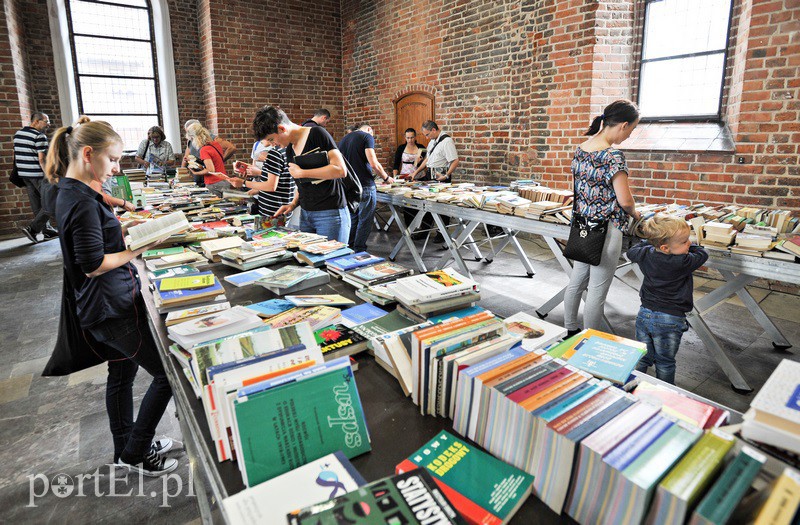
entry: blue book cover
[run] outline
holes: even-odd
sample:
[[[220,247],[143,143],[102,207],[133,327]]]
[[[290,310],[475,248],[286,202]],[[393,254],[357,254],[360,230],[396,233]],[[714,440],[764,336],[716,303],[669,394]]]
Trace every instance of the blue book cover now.
[[[437,324],[449,319],[460,319],[472,315],[485,311],[485,309],[479,306],[475,306],[435,316],[428,318],[428,320],[435,324]]]
[[[640,359],[644,354],[644,350],[596,336],[592,336],[584,343],[568,361],[569,364],[594,375],[611,381],[618,384],[624,384]]]
[[[366,252],[359,252],[353,254],[329,259],[326,263],[327,266],[342,271],[348,271],[370,265],[386,261],[383,257],[372,255]]]
[[[157,293],[162,301],[168,301],[181,298],[188,298],[200,295],[204,295],[213,292],[220,294],[224,293],[224,289],[221,283],[215,277],[214,281],[214,285],[203,288],[162,291],[160,289],[163,280],[156,281]],[[211,272],[202,272],[195,275],[213,274]]]
[[[260,278],[270,275],[273,271],[266,268],[258,268],[253,270],[252,270],[230,275],[224,278],[226,281],[239,287],[252,284]]]
[[[352,249],[345,247],[326,254],[313,254],[308,252],[302,251],[297,252],[297,255],[302,255],[303,258],[314,267],[319,267],[326,261],[330,259],[345,256],[353,253]],[[297,260],[303,262],[302,259],[296,256]]]
[[[271,299],[269,300],[245,306],[263,317],[271,317],[277,315],[295,307],[294,303],[290,301],[282,299]]]
[[[657,414],[638,429],[615,448],[604,460],[610,466],[616,470],[621,471],[625,469],[631,463],[665,432],[674,424],[671,420],[659,414]]]
[[[577,442],[581,441],[598,429],[630,407],[635,401],[627,397],[622,397],[591,418],[572,430],[566,435],[567,439]]]
[[[352,325],[360,325],[381,317],[385,316],[387,312],[369,303],[365,303],[346,309],[341,312],[341,316]]]
[[[595,383],[587,382],[577,387],[536,410],[532,414],[540,417],[547,422],[551,421],[592,397],[607,387],[608,383],[603,383],[599,382]]]
[[[289,347],[285,349],[274,352],[252,356],[241,360],[223,363],[209,367],[206,370],[209,382],[213,381],[214,376],[218,373],[250,365],[259,362],[267,360],[301,350],[305,350],[305,345],[300,344]]]

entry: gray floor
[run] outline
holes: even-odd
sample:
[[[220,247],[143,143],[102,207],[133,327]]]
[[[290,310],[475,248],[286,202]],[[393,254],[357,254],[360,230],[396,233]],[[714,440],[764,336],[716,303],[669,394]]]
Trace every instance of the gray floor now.
[[[0,348],[0,434],[4,446],[0,458],[4,467],[0,473],[0,521],[77,523],[122,521],[181,524],[197,520],[198,510],[189,485],[187,462],[180,449],[172,454],[180,460],[179,479],[172,479],[165,490],[160,480],[147,480],[140,486],[137,479],[112,482],[106,462],[110,461],[113,453],[104,406],[105,371],[103,366],[63,378],[44,378],[40,375],[55,341],[60,303],[61,273],[60,253],[57,241],[33,245],[18,239],[0,242],[0,293],[2,342]],[[736,298],[720,305],[706,316],[709,324],[753,387],[759,388],[782,358],[800,360],[800,297],[756,288],[751,292],[795,347],[787,351],[776,351],[760,327]],[[482,306],[505,316],[522,310],[534,314],[534,310],[564,285],[567,278],[541,240],[523,243],[538,273],[530,279],[511,252],[497,257],[492,264],[467,261],[482,289]],[[745,410],[753,396],[736,395],[693,331],[684,336],[678,359],[677,385],[739,410]],[[620,335],[632,337],[639,301],[633,282],[617,281],[613,284],[606,307],[607,315]],[[399,237],[394,228],[391,233],[373,233],[370,244],[374,253],[385,256]],[[180,431],[171,406],[157,433],[181,440]],[[64,498],[56,495],[60,486],[57,474],[66,474],[72,482],[73,492]],[[696,278],[696,297],[709,292],[720,282]],[[148,375],[142,372],[135,383],[135,398],[140,399],[148,384]],[[427,247],[424,259],[431,264],[443,253],[436,245]],[[546,319],[561,325],[563,311],[559,306]],[[397,261],[413,266],[411,257],[404,249]],[[46,491],[44,477],[57,487]],[[93,475],[78,484],[79,475]],[[108,495],[113,483],[117,497]],[[79,495],[77,485],[82,485],[84,495]]]

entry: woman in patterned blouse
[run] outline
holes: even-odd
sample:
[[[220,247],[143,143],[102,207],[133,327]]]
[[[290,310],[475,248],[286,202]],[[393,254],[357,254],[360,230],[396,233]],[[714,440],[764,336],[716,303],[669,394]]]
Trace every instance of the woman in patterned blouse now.
[[[628,138],[639,121],[639,112],[635,104],[626,100],[618,100],[607,106],[602,115],[595,118],[586,134],[591,137],[578,147],[571,165],[574,181],[576,212],[591,221],[608,221],[608,225],[600,264],[596,267],[575,260],[569,284],[564,297],[565,323],[569,336],[581,331],[577,317],[582,293],[587,292],[584,314],[584,327],[599,329],[604,310],[604,304],[620,257],[623,234],[630,216],[639,219],[628,183],[628,170],[623,152],[613,147]]]

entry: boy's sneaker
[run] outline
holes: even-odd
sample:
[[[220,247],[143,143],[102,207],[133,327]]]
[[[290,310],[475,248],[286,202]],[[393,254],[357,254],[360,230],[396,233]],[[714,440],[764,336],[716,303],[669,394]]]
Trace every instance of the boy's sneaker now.
[[[160,455],[165,453],[172,449],[173,445],[173,440],[169,438],[162,438],[162,439],[154,441],[151,445],[150,451],[156,453]]]
[[[35,244],[38,243],[37,237],[36,236],[33,232],[29,226],[25,227],[21,227],[20,229],[31,242]]]
[[[151,450],[146,455],[142,462],[133,465],[126,463],[120,458],[117,462],[117,466],[125,467],[132,472],[137,472],[145,476],[152,477],[158,477],[174,471],[178,465],[178,461],[173,458],[163,458]]]

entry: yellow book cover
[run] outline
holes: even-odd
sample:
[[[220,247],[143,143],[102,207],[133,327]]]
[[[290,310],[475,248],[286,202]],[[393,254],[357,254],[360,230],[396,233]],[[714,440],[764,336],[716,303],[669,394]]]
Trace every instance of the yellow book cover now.
[[[793,518],[800,505],[800,473],[789,468],[786,468],[776,482],[766,502],[760,511],[753,525],[789,525],[793,523]]]
[[[203,288],[213,286],[215,282],[215,278],[213,274],[203,274],[199,275],[192,275],[166,278],[162,280],[159,286],[159,291],[168,291]]]

